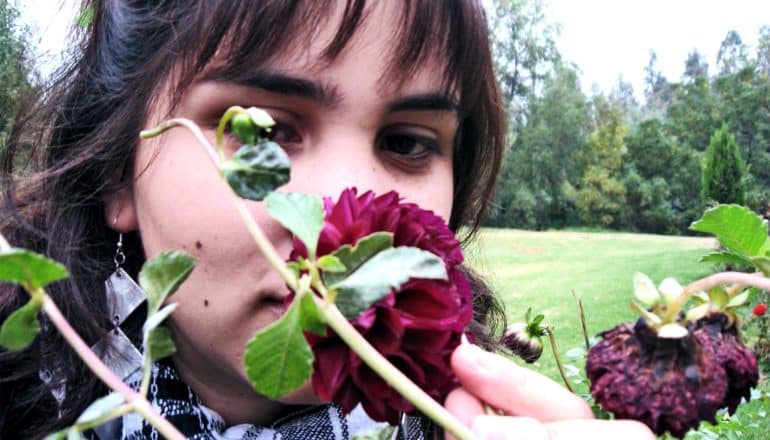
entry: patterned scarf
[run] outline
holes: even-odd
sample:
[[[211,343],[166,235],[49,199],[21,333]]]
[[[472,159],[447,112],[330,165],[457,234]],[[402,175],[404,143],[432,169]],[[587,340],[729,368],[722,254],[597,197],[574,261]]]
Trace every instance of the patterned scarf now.
[[[316,440],[382,439],[423,440],[427,425],[423,418],[415,416],[406,416],[398,429],[389,436],[384,436],[388,425],[376,422],[368,418],[360,406],[347,416],[335,405],[330,404],[305,407],[276,421],[269,426],[259,426],[244,424],[228,427],[220,415],[203,405],[198,397],[187,384],[183,382],[170,362],[161,361],[154,365],[147,399],[188,439],[199,440],[237,440]],[[130,414],[94,429],[95,438],[101,440],[130,440],[161,439],[160,435],[153,427],[137,414]],[[126,381],[137,389],[141,378],[139,372]]]

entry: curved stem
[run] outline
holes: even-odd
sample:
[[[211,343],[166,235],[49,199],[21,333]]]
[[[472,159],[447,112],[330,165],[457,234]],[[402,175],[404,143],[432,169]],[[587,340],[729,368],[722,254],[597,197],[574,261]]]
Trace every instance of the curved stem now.
[[[278,272],[289,287],[295,290],[297,285],[296,278],[286,265],[284,259],[280,256],[259,227],[242,199],[225,183],[232,195],[233,203],[258,247],[268,261]],[[215,148],[208,140],[197,125],[188,119],[182,118],[176,118],[167,121],[154,128],[141,132],[141,138],[149,138],[157,135],[173,127],[181,126],[191,131],[196,138],[206,151],[219,172],[222,176],[220,156]],[[240,107],[233,107],[227,112],[233,114],[238,111]],[[219,144],[221,145],[221,138]]]
[[[340,312],[334,304],[317,299],[319,313],[326,324],[374,371],[392,387],[407,399],[419,410],[459,440],[468,440],[477,438],[471,430],[464,425],[445,408],[428,395],[392,364],[373,347],[366,340],[348,321]]]
[[[224,162],[225,158],[224,152],[222,147],[224,135],[224,131],[228,123],[236,113],[245,111],[242,107],[238,106],[234,106],[227,109],[223,116],[221,117],[217,127],[215,142],[216,148],[220,162]]]
[[[184,440],[184,436],[161,415],[157,412],[145,398],[131,389],[104,364],[81,338],[69,323],[49,296],[43,293],[42,298],[42,309],[74,350],[97,377],[113,390],[123,395],[124,399],[134,410],[140,414],[164,436],[168,439]]]
[[[589,337],[587,331],[587,327],[584,310],[583,306],[582,301],[575,293],[574,288],[571,292],[576,302],[580,319],[582,332],[584,337],[585,346],[586,350],[590,350],[590,344]]]
[[[140,138],[147,139],[159,135],[171,128],[182,126],[191,132],[199,143],[204,146],[206,151],[217,166],[220,162],[217,153],[197,124],[186,118],[176,118],[165,121],[152,129],[145,130],[140,133]]]
[[[740,272],[721,272],[706,277],[696,281],[686,286],[683,291],[669,309],[669,313],[678,313],[682,308],[687,300],[695,293],[702,291],[707,291],[716,286],[729,283],[741,286],[752,286],[766,291],[770,291],[770,279],[758,272],[752,274]]]
[[[574,393],[574,390],[571,385],[565,374],[561,360],[558,351],[555,339],[553,332],[550,327],[544,327],[545,330],[548,336],[554,358],[561,377],[566,387],[570,392]]]
[[[129,413],[134,410],[133,406],[129,404],[125,404],[118,407],[103,416],[86,423],[76,423],[76,428],[81,432],[97,427],[111,420]]]

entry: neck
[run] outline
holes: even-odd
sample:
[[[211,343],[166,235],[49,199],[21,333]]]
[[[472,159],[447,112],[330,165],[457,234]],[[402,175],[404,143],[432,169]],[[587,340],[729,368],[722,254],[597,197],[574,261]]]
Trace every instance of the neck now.
[[[261,426],[268,426],[292,408],[280,402],[271,400],[256,393],[248,383],[227,383],[222,380],[227,374],[217,374],[216,371],[208,370],[204,372],[184,367],[189,364],[175,355],[173,359],[176,368],[183,381],[195,392],[205,406],[217,412],[224,420],[227,426],[246,423]]]

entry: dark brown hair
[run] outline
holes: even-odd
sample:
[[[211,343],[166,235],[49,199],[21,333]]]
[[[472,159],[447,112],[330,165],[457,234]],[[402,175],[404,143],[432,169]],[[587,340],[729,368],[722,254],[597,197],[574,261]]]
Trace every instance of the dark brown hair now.
[[[108,329],[102,282],[112,272],[116,237],[104,220],[104,199],[130,182],[129,173],[145,117],[161,81],[174,75],[173,97],[175,102],[215,56],[225,66],[258,65],[286,48],[303,46],[329,17],[333,0],[105,0],[90,2],[95,11],[92,25],[79,31],[79,41],[69,63],[59,71],[39,106],[17,120],[1,159],[4,202],[0,211],[1,230],[13,245],[33,249],[63,263],[70,271],[69,279],[51,286],[48,292],[87,343],[95,342]],[[495,83],[483,8],[476,0],[404,0],[403,14],[388,79],[404,79],[431,56],[445,61],[443,86],[460,92],[461,121],[454,152],[455,195],[450,225],[456,231],[463,227],[468,239],[482,222],[490,203],[503,152],[505,128],[503,106]],[[89,402],[105,391],[53,329],[48,324],[32,346],[20,352],[0,351],[0,438],[36,438],[71,423]],[[344,49],[366,17],[366,0],[346,0],[343,19],[324,53],[324,61],[331,61]],[[503,320],[496,301],[480,281],[474,281],[478,296],[473,330],[482,342],[491,343],[489,328]],[[0,284],[0,321],[23,304],[27,295],[19,289]],[[129,233],[126,241],[128,272],[135,275],[144,259],[138,235]],[[40,370],[52,371],[55,384],[65,384],[67,398],[60,409],[39,377]]]

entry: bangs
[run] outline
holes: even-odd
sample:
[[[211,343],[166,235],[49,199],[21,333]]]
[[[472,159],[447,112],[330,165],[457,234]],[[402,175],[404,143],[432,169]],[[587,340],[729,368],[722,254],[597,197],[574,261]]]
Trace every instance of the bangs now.
[[[204,0],[184,8],[176,8],[185,15],[174,18],[176,30],[171,46],[175,59],[170,61],[179,69],[179,83],[175,93],[176,100],[205,68],[212,68],[233,77],[245,66],[257,69],[285,51],[298,50],[308,47],[331,20],[338,21],[336,30],[324,49],[319,64],[331,63],[342,53],[367,19],[368,12],[374,4],[368,6],[366,0],[346,0],[341,17],[333,17],[337,1],[331,0],[272,0],[256,2],[248,0]],[[412,76],[428,62],[437,61],[443,65],[442,78],[436,78],[447,95],[459,94],[459,108],[461,112],[474,107],[482,84],[475,73],[476,67],[489,62],[488,43],[485,17],[480,5],[472,1],[404,0],[401,10],[398,29],[393,29],[393,35],[383,35],[382,39],[394,37],[390,58],[390,67],[381,80],[399,85]]]

